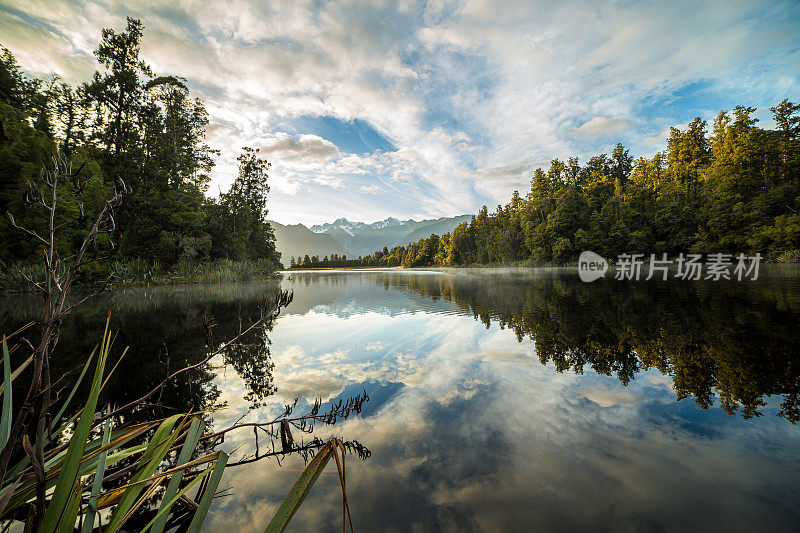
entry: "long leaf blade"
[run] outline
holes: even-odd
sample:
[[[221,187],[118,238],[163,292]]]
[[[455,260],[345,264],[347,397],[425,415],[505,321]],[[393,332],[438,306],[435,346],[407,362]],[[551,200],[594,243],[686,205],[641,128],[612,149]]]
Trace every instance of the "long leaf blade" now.
[[[88,509],[81,529],[82,533],[90,533],[93,531],[98,501],[106,466],[107,450],[105,450],[99,456],[95,474],[93,481],[90,498],[88,505]],[[111,435],[110,420],[107,420],[104,425],[102,443],[104,447],[109,444]]]
[[[181,430],[181,426],[173,432],[175,425],[183,415],[176,415],[165,420],[156,431],[146,451],[137,463],[138,467],[137,472],[133,477],[130,485],[124,492],[120,501],[115,510],[107,527],[108,532],[116,531],[121,527],[136,505],[139,494],[145,488],[143,484],[138,482],[150,477],[155,471],[166,456]]]
[[[308,464],[276,512],[264,533],[280,533],[286,528],[288,524],[324,469],[330,459],[333,448],[332,440],[325,444]]]
[[[181,466],[190,459],[196,448],[204,427],[204,424],[200,418],[194,418],[192,422],[177,461],[176,466]],[[161,511],[167,511],[172,504],[171,501],[173,497],[178,489],[183,476],[182,472],[177,472],[170,480],[162,500]],[[160,516],[155,522],[152,529],[153,533],[162,533],[166,524],[168,517],[168,513],[159,511]]]
[[[76,522],[79,511],[81,492],[81,486],[78,480],[72,492],[70,499],[65,510],[64,515],[58,528],[57,533],[72,533]]]
[[[29,365],[33,360],[33,355],[31,355],[19,366],[11,373],[11,381],[13,382]],[[0,395],[5,391],[5,383],[0,383]],[[13,354],[13,349],[9,352]]]
[[[11,379],[10,356],[5,335],[2,340],[3,362],[3,378],[4,387],[2,407],[2,411],[0,414],[0,450],[4,449],[9,440],[11,428],[12,414],[12,396]]]
[[[63,416],[68,406],[78,389],[87,371],[94,356],[95,350],[93,350],[86,362],[83,368],[70,393],[62,405],[59,411],[53,419],[51,427],[59,422]]]
[[[200,474],[176,494],[167,501],[164,502],[158,512],[148,524],[142,529],[142,533],[147,532],[149,528],[153,527],[156,522],[168,518],[168,514],[172,506],[195,485],[201,480],[205,478],[212,470],[211,467],[200,473]]]
[[[110,318],[109,314],[102,344],[93,379],[90,393],[74,432],[51,500],[45,513],[40,529],[43,533],[50,533],[54,531],[60,522],[65,508],[72,494],[72,489],[76,480],[90,431],[98,400],[106,360],[110,347],[110,335],[109,328]]]
[[[192,520],[187,530],[187,533],[198,533],[202,526],[214,497],[228,459],[228,454],[221,452],[210,478],[202,498],[199,503]]]

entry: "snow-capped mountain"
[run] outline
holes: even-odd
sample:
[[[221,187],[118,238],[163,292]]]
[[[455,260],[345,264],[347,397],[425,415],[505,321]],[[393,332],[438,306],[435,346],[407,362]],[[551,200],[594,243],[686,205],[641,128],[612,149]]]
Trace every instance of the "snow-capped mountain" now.
[[[354,237],[366,229],[373,229],[378,230],[401,225],[407,222],[413,222],[410,220],[405,222],[393,217],[387,219],[369,224],[362,222],[352,222],[345,218],[340,218],[331,223],[327,223],[320,225],[314,225],[309,228],[312,232],[319,233],[337,234],[342,231]]]
[[[409,222],[412,220],[405,221],[405,222],[393,217],[390,217],[382,221],[378,221],[369,225],[374,229],[382,229],[384,228],[398,226],[407,222]]]
[[[460,223],[470,219],[470,215],[463,215],[458,217],[442,218],[417,221],[411,219],[407,220],[402,220],[392,217],[368,224],[363,222],[352,222],[345,218],[340,218],[331,223],[311,226],[309,231],[319,234],[330,235],[338,243],[347,250],[349,256],[354,257],[371,253],[384,247],[391,248],[400,244],[407,245],[410,239],[416,240],[427,237],[432,233],[440,234],[451,231]]]

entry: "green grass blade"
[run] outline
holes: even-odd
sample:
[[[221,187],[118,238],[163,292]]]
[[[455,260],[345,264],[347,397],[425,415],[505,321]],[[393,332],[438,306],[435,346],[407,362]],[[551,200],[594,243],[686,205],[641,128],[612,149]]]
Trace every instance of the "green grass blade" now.
[[[30,465],[30,459],[25,455],[19,462],[9,469],[9,475],[16,475],[22,472]],[[75,421],[78,419],[81,413],[79,412],[74,415],[55,431],[51,433],[51,440],[53,441],[71,425]],[[62,452],[61,457],[65,454],[68,448]]]
[[[125,428],[111,431],[111,439],[109,443],[104,444],[102,439],[94,439],[88,443],[84,451],[84,455],[82,463],[82,468],[89,463],[90,460],[96,459],[99,454],[106,450],[119,448],[135,438],[146,432],[147,430],[157,426],[157,424],[143,424],[132,428]],[[45,465],[45,470],[49,470],[55,468],[57,471],[62,460],[68,449],[65,449],[47,458]],[[142,450],[148,445],[144,444]]]
[[[170,439],[170,436],[177,438],[179,432],[183,428],[179,427],[178,431],[173,434],[173,430],[180,419],[186,415],[179,414],[168,418],[160,424],[149,444],[146,452],[138,463],[143,466],[155,459],[163,450],[164,454],[169,448],[164,449],[166,441]]]
[[[106,530],[110,533],[119,529],[135,507],[139,495],[145,487],[143,483],[138,482],[147,479],[154,473],[165,457],[182,430],[182,426],[178,427],[176,431],[172,431],[178,421],[184,415],[176,415],[165,420],[156,431],[147,449],[137,464],[137,473],[132,477],[130,485],[125,491],[111,518]]]
[[[11,381],[13,382],[28,366],[33,360],[33,355],[31,355],[18,367],[11,373]],[[5,383],[0,383],[0,395],[5,391]],[[13,353],[12,349],[9,353]]]
[[[72,533],[78,516],[81,493],[81,487],[80,482],[77,482],[67,506],[65,510],[64,515],[57,531],[57,533]]]
[[[79,476],[90,474],[96,467],[98,454],[112,448],[119,448],[148,430],[157,426],[157,422],[137,425],[132,428],[125,428],[112,431],[110,443],[104,446],[101,439],[94,439],[86,445],[82,459]],[[60,472],[64,457],[68,451],[68,447],[46,459],[44,466],[48,479],[48,489],[55,485],[55,478]],[[147,444],[128,448],[107,457],[106,463],[107,467],[114,463],[132,455],[142,452],[146,449]],[[26,493],[35,486],[35,481],[31,480],[24,485],[12,500],[11,508],[15,507],[26,501]],[[26,457],[9,470],[8,479],[25,471],[31,461]],[[77,415],[65,424],[69,425],[78,416]]]
[[[53,419],[51,427],[59,422],[63,416],[67,408],[78,389],[86,373],[95,354],[95,350],[93,350],[83,368],[82,371],[68,396],[62,405],[62,407]]]
[[[88,510],[84,519],[83,525],[81,529],[82,533],[91,533],[94,528],[97,504],[102,486],[102,482],[106,466],[107,450],[102,452],[99,456],[88,505]],[[102,443],[104,447],[109,444],[111,436],[110,420],[107,420],[104,425]]]
[[[98,503],[98,509],[102,509],[110,506],[117,505],[125,491],[129,488],[137,485],[146,486],[153,483],[160,483],[165,479],[170,477],[175,473],[179,471],[187,471],[197,466],[216,462],[221,452],[218,451],[203,457],[197,458],[179,467],[166,470],[153,476],[136,481],[131,482],[123,486],[112,489],[100,495],[100,499]]]
[[[72,494],[72,489],[76,481],[84,452],[90,432],[93,419],[95,413],[106,360],[110,348],[109,315],[93,379],[90,393],[75,429],[53,494],[40,527],[40,531],[44,533],[51,533],[55,531],[62,518],[64,510]]]
[[[286,528],[288,524],[324,469],[331,457],[333,449],[332,440],[323,446],[305,468],[296,482],[276,512],[264,533],[280,533]]]
[[[2,411],[0,414],[0,450],[4,449],[9,440],[11,428],[12,416],[12,396],[11,379],[10,356],[5,335],[2,340],[3,362],[4,390],[3,394]]]
[[[166,498],[155,517],[143,528],[141,533],[145,533],[158,522],[159,522],[163,519],[165,523],[170,510],[175,503],[195,485],[201,480],[205,478],[213,469],[209,468],[202,472],[193,480],[189,483],[181,490],[167,501]]]
[[[178,489],[183,476],[183,472],[178,472],[172,476],[167,486],[159,513],[161,515],[155,522],[152,529],[153,533],[162,533],[166,524],[169,514],[163,511],[167,511],[172,504],[171,500]],[[179,456],[177,461],[176,466],[180,466],[186,463],[190,459],[196,448],[204,427],[203,421],[199,418],[194,418],[192,422]]]
[[[198,533],[206,517],[220,481],[229,456],[225,453],[221,452],[210,478],[198,507],[188,528],[186,533]]]

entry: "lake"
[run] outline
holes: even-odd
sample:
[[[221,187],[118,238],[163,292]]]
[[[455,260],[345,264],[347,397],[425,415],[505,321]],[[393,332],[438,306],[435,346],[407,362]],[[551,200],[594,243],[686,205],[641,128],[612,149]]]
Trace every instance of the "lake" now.
[[[159,416],[187,409],[218,409],[206,417],[216,429],[235,422],[270,421],[296,400],[295,413],[306,411],[318,398],[328,404],[366,391],[369,397],[361,412],[330,426],[317,426],[314,435],[323,438],[334,435],[363,444],[372,455],[347,457],[348,494],[356,531],[660,531],[664,530],[793,531],[800,529],[800,392],[800,272],[797,267],[763,268],[758,281],[726,282],[579,280],[574,270],[324,271],[286,273],[282,281],[213,286],[148,287],[114,290],[83,306],[66,321],[53,365],[57,375],[74,369],[100,336],[107,311],[118,331],[114,361],[123,346],[131,346],[110,383],[107,401],[121,405],[160,381],[168,371],[202,359],[206,340],[203,316],[215,319],[214,342],[221,342],[257,315],[256,302],[280,288],[294,290],[294,300],[273,324],[171,387],[146,410]],[[206,525],[207,531],[262,531],[303,467],[303,459],[295,455],[280,460],[268,457],[228,469]],[[335,465],[331,463],[292,522],[291,531],[338,531],[341,527],[341,494]],[[0,303],[0,321],[6,330],[36,316],[38,300],[29,296],[5,296]],[[256,453],[252,428],[229,434],[222,446],[240,459]],[[259,453],[273,450],[262,434]],[[295,441],[313,438],[295,430]]]

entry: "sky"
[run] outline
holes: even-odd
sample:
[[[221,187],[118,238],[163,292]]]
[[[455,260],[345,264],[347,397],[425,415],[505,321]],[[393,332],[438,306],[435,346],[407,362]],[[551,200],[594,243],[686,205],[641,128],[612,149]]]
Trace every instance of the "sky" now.
[[[155,73],[185,76],[193,95],[202,99],[209,113],[208,144],[220,150],[209,194],[224,192],[236,176],[236,157],[243,146],[254,146],[270,163],[270,218],[282,223],[322,224],[340,217],[369,222],[389,217],[422,219],[476,212],[482,206],[508,202],[513,190],[527,191],[534,168],[547,166],[552,159],[580,156],[581,162],[622,142],[634,156],[647,156],[664,149],[669,127],[684,125],[697,116],[710,121],[720,111],[740,104],[754,107],[763,127],[773,127],[769,108],[785,98],[800,101],[800,2],[792,1],[551,2],[537,1],[370,1],[158,0],[128,1],[0,0],[0,44],[12,50],[23,69],[34,75],[56,73],[71,84],[86,81],[98,67],[93,54],[104,26],[123,31],[126,16],[140,18],[145,26],[141,52]]]

